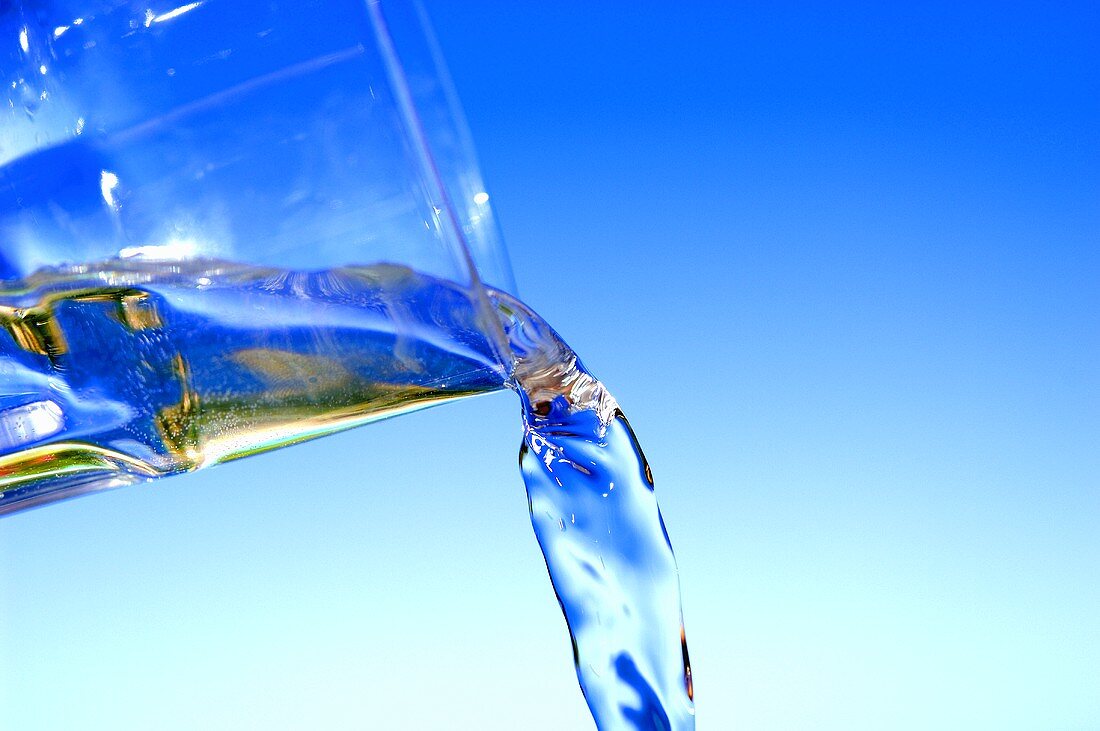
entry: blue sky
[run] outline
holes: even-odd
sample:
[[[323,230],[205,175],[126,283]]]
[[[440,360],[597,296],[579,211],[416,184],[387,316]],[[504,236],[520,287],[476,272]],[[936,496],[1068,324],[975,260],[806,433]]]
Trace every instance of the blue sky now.
[[[1092,4],[844,4],[426,2],[465,109],[523,298],[549,320],[618,396],[648,455],[680,566],[701,729],[1100,729],[1100,367],[1100,17]],[[394,420],[157,486],[105,494],[9,518],[0,527],[0,607],[9,606],[2,685],[20,699],[41,697],[41,718],[111,727],[564,729],[590,725],[571,668],[568,639],[530,529],[517,465],[518,403],[506,393]]]
[[[1100,494],[1100,85],[1097,10],[1085,4],[699,4],[681,6],[568,3],[518,14],[504,4],[475,19],[465,10],[436,11],[445,47],[475,40],[452,64],[502,217],[522,294],[564,334],[618,395],[648,451],[681,567],[686,615],[696,668],[700,728],[856,728],[1080,729],[1100,727],[1100,598],[1098,590]]]

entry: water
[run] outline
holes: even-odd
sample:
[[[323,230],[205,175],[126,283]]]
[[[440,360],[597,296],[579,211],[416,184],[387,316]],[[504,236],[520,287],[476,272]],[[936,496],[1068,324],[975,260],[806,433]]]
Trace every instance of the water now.
[[[257,268],[219,261],[151,262],[138,257],[41,271],[24,281],[0,285],[0,443],[0,514],[96,490],[193,470],[436,403],[510,387],[521,396],[524,432],[520,463],[529,498],[532,523],[569,628],[580,684],[600,731],[684,730],[694,728],[690,667],[684,637],[675,562],[654,495],[651,471],[615,400],[544,321],[516,299],[490,290],[487,306],[476,306],[462,287],[397,266],[386,264],[312,272]],[[511,369],[501,366],[502,350],[510,351]]]
[[[669,538],[655,498],[652,473],[634,433],[610,392],[586,370],[575,354],[546,323],[519,302],[500,302],[508,317],[506,331],[517,362],[512,379],[523,405],[524,438],[520,451],[520,465],[527,490],[531,520],[570,630],[578,679],[600,731],[694,729],[694,713],[691,671],[681,612],[677,570]]]
[[[417,274],[404,267],[383,265],[306,273],[241,266],[218,261],[146,262],[137,258],[43,271],[0,292],[0,377],[0,514],[92,490],[183,472],[321,435],[425,405],[502,388],[505,375],[463,288]]]

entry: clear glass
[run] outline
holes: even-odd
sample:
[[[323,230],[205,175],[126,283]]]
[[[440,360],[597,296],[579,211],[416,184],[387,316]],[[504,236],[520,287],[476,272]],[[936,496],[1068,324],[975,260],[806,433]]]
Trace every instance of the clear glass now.
[[[515,293],[512,276],[462,119],[422,10],[416,2],[391,0],[201,0],[181,4],[127,0],[0,2],[0,79],[9,104],[0,113],[0,326],[0,462],[0,513],[256,453],[418,407],[502,387],[508,370],[505,342],[481,284]]]

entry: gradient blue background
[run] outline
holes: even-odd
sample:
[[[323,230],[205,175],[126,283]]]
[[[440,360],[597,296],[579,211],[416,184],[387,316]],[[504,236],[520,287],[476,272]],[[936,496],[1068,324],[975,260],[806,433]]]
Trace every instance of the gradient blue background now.
[[[1095,4],[825,4],[431,2],[427,3],[467,113],[524,298],[550,320],[617,394],[647,450],[679,561],[701,729],[1100,729],[1100,21]],[[0,526],[0,709],[17,709],[5,728],[380,728],[590,729],[571,665],[568,639],[529,526],[516,464],[519,405],[506,393],[409,416],[145,489],[122,490],[8,518]]]

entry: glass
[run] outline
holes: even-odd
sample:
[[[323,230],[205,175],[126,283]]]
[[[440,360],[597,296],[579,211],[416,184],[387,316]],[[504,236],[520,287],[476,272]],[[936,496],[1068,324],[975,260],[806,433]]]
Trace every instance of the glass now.
[[[415,2],[344,0],[201,0],[184,4],[124,0],[0,2],[0,78],[9,99],[0,126],[0,323],[8,335],[0,339],[0,513],[245,456],[433,403],[503,387],[507,374],[507,343],[481,285],[515,293],[513,279],[465,128],[422,11]]]
[[[422,12],[414,0],[202,0],[147,5],[148,0],[0,0],[0,76],[9,104],[0,115],[0,493],[0,514],[240,458],[434,404],[512,386],[521,398],[523,434],[520,461],[533,526],[567,623],[579,682],[598,726],[604,729],[694,729],[692,682],[673,555],[646,460],[616,401],[549,326],[514,297],[515,287],[465,129]],[[225,525],[200,540],[170,540],[173,564],[202,574],[189,590],[178,572],[164,590],[183,611],[152,640],[146,614],[158,607],[143,591],[166,554],[128,546],[121,552],[146,566],[119,580],[117,560],[95,556],[123,528],[117,517],[91,521],[89,511],[50,510],[12,518],[0,541],[20,545],[1,566],[17,589],[0,593],[16,619],[1,624],[0,673],[0,710],[18,726],[85,727],[94,708],[108,719],[144,703],[137,727],[147,727],[180,678],[213,674],[214,695],[236,696],[246,683],[207,658],[175,665],[174,681],[156,675],[160,654],[216,647],[265,619],[266,611],[249,612],[242,627],[221,633],[176,631],[211,610],[189,610],[199,598],[228,605],[249,576],[266,592],[291,589],[302,582],[255,576],[249,566],[213,589],[225,551],[209,552],[219,537],[234,536],[239,524]],[[286,684],[270,673],[274,650],[305,631],[283,632],[290,622],[249,650],[253,694]],[[123,667],[137,690],[121,700],[105,667]],[[221,518],[213,509],[204,521],[161,521],[158,536]],[[402,471],[431,440],[401,443]],[[63,526],[66,512],[85,516],[77,540]],[[45,710],[40,688],[65,699]],[[307,561],[313,574],[332,559],[326,555]],[[283,719],[256,725],[313,727]],[[172,722],[207,728],[174,712]],[[255,709],[279,708],[264,700],[248,703]],[[338,520],[324,520],[324,531],[338,532]],[[472,616],[467,628],[491,624]],[[255,524],[271,526],[273,510]]]

